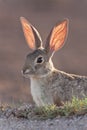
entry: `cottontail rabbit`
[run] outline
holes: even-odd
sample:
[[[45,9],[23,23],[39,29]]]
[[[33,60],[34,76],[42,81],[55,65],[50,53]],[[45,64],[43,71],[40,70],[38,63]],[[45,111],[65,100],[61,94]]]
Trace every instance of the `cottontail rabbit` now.
[[[83,76],[80,76],[72,74],[68,74],[59,70],[55,69],[52,62],[52,57],[55,51],[59,50],[64,44],[64,42],[66,38],[68,27],[68,20],[66,19],[63,21],[55,25],[53,29],[51,31],[46,41],[45,47],[43,49],[41,37],[38,32],[25,18],[21,17],[21,21],[24,34],[26,39],[29,46],[33,51],[27,55],[24,67],[23,68],[22,72],[25,77],[30,78],[31,84],[31,92],[33,99],[35,102],[37,106],[42,106],[50,104],[55,104],[59,106],[64,104],[62,103],[64,102],[72,99],[73,96],[75,96],[79,98],[84,98],[82,97],[87,96],[87,77]]]

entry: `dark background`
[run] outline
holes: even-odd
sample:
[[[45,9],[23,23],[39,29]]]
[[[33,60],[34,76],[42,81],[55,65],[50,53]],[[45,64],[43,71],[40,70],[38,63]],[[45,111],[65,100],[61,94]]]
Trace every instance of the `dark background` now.
[[[65,46],[55,54],[54,59],[53,57],[54,65],[59,69],[65,71],[69,73],[73,73],[81,75],[87,75],[87,0],[79,1],[81,0],[28,0],[0,0],[0,102],[3,103],[14,103],[27,102],[31,102],[32,100],[30,94],[29,84],[29,80],[25,79],[23,79],[20,71],[24,63],[25,58],[26,54],[30,51],[28,47],[24,38],[19,18],[23,16],[29,20],[39,31],[42,37],[43,41],[45,40],[52,27],[53,27],[58,20],[61,20],[65,18],[68,18],[70,23],[69,24],[69,32],[67,40]]]

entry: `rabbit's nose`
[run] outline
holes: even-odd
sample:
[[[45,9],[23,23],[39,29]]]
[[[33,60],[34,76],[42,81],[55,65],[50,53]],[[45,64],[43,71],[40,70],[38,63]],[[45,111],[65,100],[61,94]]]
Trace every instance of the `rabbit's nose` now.
[[[28,74],[29,74],[30,70],[28,69],[25,69],[21,70],[21,72],[23,75]]]

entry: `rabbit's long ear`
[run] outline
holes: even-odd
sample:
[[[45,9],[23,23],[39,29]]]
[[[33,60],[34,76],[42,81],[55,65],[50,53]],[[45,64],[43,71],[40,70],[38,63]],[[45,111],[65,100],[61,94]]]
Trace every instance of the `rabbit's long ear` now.
[[[47,41],[45,47],[45,48],[47,52],[52,51],[56,51],[61,48],[64,44],[66,37],[68,29],[67,24],[68,24],[68,20],[67,19],[63,21],[59,24],[56,24],[56,25],[51,31],[47,39]]]
[[[23,30],[25,38],[30,48],[34,50],[41,47],[42,46],[42,42],[41,37],[37,30],[34,28],[36,27],[34,27],[23,17],[20,18]]]

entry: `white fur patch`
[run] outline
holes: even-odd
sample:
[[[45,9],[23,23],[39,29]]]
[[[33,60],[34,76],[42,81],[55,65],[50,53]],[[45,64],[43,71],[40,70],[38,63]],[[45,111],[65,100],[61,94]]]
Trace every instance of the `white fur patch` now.
[[[47,84],[46,86],[45,84],[43,87],[42,82],[42,80],[39,80],[31,78],[31,92],[33,99],[35,102],[37,106],[42,106],[50,104],[54,104],[53,103],[52,97],[50,97],[49,93],[46,89]],[[44,85],[44,82],[43,83]]]

